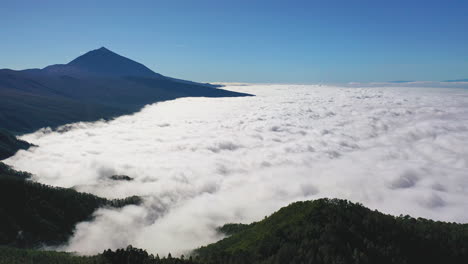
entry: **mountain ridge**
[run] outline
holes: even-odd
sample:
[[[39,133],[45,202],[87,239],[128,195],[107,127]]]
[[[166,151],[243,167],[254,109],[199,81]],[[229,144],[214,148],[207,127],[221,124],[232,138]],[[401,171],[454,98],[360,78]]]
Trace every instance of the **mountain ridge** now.
[[[115,53],[104,47],[90,51],[80,56],[69,62],[66,66],[77,69],[90,74],[94,74],[106,76],[113,76],[117,77],[130,76],[153,77],[158,78],[163,78],[163,76],[153,71],[142,64]],[[49,68],[47,67],[43,69]]]
[[[89,194],[76,191],[74,189],[55,187],[29,180],[33,175],[27,172],[17,171],[0,161],[0,245],[31,248],[47,245],[58,245],[66,242],[73,233],[76,225],[80,222],[93,218],[93,212],[102,207],[121,208],[127,205],[139,205],[142,201],[142,197],[132,196],[122,199],[108,199]]]
[[[365,264],[381,263],[385,264],[418,263],[435,264],[444,263],[451,264],[468,263],[468,224],[441,222],[401,215],[397,216],[387,215],[346,200],[321,198],[316,200],[295,202],[284,207],[259,222],[237,225],[228,224],[221,228],[223,232],[228,231],[229,236],[219,241],[189,252],[188,258],[182,256],[175,258],[169,253],[167,257],[150,254],[145,250],[128,246],[124,249],[113,250],[109,249],[100,254],[92,256],[87,259],[61,252],[29,250],[0,246],[0,264],[3,257],[7,261],[2,263],[60,263],[145,264],[182,263],[193,264],[271,264],[293,263],[336,264],[340,263]]]
[[[115,53],[103,47],[82,55],[66,64],[57,64],[48,66],[42,69],[13,70],[7,69],[0,70],[0,127],[17,134],[28,133],[44,127],[55,128],[65,124],[82,121],[95,121],[101,119],[110,119],[121,115],[133,113],[141,109],[144,105],[184,97],[227,97],[250,96],[252,95],[219,89],[219,85],[193,82],[164,76],[151,70],[142,64]]]
[[[239,263],[324,263],[428,263],[468,263],[468,224],[460,224],[437,221],[421,218],[414,218],[407,215],[394,216],[385,214],[365,207],[361,204],[339,199],[322,198],[310,201],[299,201],[282,208],[259,222],[254,222],[248,225],[242,224],[229,224],[218,229],[229,236],[215,243],[196,249],[194,254],[200,258],[201,262],[206,264]]]
[[[445,82],[468,82],[468,78],[464,79],[460,79],[448,80],[442,81]]]
[[[34,145],[31,144],[25,141],[17,139],[16,137],[5,130],[0,128],[0,160],[6,159],[14,155],[17,151],[22,150],[26,150]]]

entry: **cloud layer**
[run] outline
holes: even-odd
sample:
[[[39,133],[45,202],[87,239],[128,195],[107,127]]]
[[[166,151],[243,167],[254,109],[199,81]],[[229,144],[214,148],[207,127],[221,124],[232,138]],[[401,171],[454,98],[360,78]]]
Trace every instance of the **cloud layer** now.
[[[95,220],[78,224],[75,235],[62,249],[90,254],[131,244],[159,254],[178,254],[220,239],[214,228],[228,222],[250,222],[260,219],[292,201],[328,197],[345,198],[388,213],[408,214],[442,220],[468,222],[468,90],[427,88],[363,88],[292,85],[248,85],[226,87],[233,90],[255,94],[257,97],[235,98],[186,98],[150,105],[133,115],[121,117],[109,122],[82,123],[72,124],[58,132],[45,129],[21,138],[41,146],[18,154],[6,161],[16,168],[34,173],[36,181],[57,186],[69,187],[110,198],[140,195],[146,198],[143,206],[128,206],[119,210],[101,209],[97,211]],[[108,177],[115,174],[129,175],[134,181],[112,181]]]

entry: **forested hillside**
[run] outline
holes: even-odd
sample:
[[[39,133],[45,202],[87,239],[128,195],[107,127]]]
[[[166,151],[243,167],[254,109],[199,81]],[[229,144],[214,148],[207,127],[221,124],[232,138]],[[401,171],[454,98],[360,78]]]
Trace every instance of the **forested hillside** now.
[[[111,207],[120,207],[131,204],[136,204],[140,202],[140,197],[130,197],[125,199],[113,200],[109,200],[85,193],[81,193],[71,189],[53,187],[27,180],[31,175],[25,172],[19,172],[0,162],[0,245],[5,245],[19,247],[34,247],[40,245],[56,245],[64,242],[68,239],[77,223],[91,218],[93,212],[100,207],[108,206]]]
[[[186,258],[185,257],[175,258],[170,255],[166,256],[162,256],[149,254],[144,250],[129,246],[125,249],[111,250],[107,250],[100,254],[93,256],[80,256],[70,253],[50,251],[45,251],[26,249],[20,249],[0,246],[0,264],[201,264],[190,257]]]
[[[196,254],[200,256],[204,263],[365,263],[435,263],[468,263],[468,225],[451,223],[438,222],[420,218],[416,219],[409,216],[396,217],[384,214],[344,200],[332,199],[322,199],[313,201],[297,202],[282,209],[262,221],[251,224],[247,227],[227,228],[230,233],[237,228],[232,236],[218,242],[196,250]]]
[[[7,158],[15,154],[18,150],[23,149],[27,149],[32,146],[32,145],[27,142],[22,140],[18,140],[14,135],[5,130],[0,128],[0,160],[6,159]]]
[[[416,219],[409,216],[396,217],[384,214],[344,200],[332,199],[322,199],[313,201],[297,202],[285,207],[261,221],[249,225],[237,224],[228,224],[218,230],[230,233],[230,236],[216,243],[197,249],[189,256],[175,258],[170,255],[166,256],[152,255],[141,249],[134,248],[130,246],[125,249],[107,250],[101,254],[91,257],[79,257],[67,253],[51,252],[0,247],[0,264],[33,263],[83,263],[142,264],[149,263],[158,264],[201,263],[205,264],[292,263],[330,264],[395,263],[417,264],[422,263],[453,264],[468,263],[468,225],[464,224],[437,222],[420,218]]]

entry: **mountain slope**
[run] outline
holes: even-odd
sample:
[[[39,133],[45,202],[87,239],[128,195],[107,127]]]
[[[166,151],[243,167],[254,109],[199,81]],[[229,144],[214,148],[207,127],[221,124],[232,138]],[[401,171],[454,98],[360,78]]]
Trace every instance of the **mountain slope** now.
[[[75,59],[66,65],[74,67],[93,74],[107,76],[130,76],[153,77],[163,77],[163,76],[154,72],[142,64],[129,59],[115,53],[103,47],[99,49],[91,51]]]
[[[88,52],[67,64],[49,66],[43,69],[16,71],[5,69],[0,71],[0,127],[16,133],[24,133],[31,132],[43,127],[55,127],[68,123],[82,121],[94,121],[102,118],[107,119],[137,111],[147,104],[184,97],[196,96],[211,97],[225,97],[248,96],[247,94],[238,93],[220,89],[213,85],[192,82],[166,77],[152,71],[143,65],[103,48]]]
[[[85,193],[80,193],[72,189],[60,188],[49,186],[27,180],[31,177],[30,173],[15,171],[8,166],[0,162],[0,245],[5,245],[19,247],[33,247],[43,245],[57,245],[66,241],[72,233],[76,224],[91,218],[94,211],[100,207],[120,207],[131,204],[136,204],[140,202],[140,197],[130,197],[125,199],[109,200]]]
[[[81,256],[71,253],[51,251],[46,251],[27,249],[21,249],[9,247],[0,247],[0,264],[74,264],[202,264],[190,259],[192,258],[185,259],[169,257],[161,257],[149,254],[144,250],[129,246],[125,249],[118,249],[115,251],[107,250],[100,254],[93,256]]]
[[[370,210],[360,205],[341,200],[320,199],[315,201],[297,202],[285,207],[262,221],[245,226],[236,226],[237,231],[233,235],[218,242],[199,249],[194,252],[206,263],[427,263],[468,263],[468,225],[438,222],[419,218],[415,219],[408,216],[395,217]]]
[[[229,224],[220,229],[232,235],[218,242],[196,250],[194,258],[161,258],[149,254],[144,250],[131,247],[114,251],[106,250],[101,254],[87,258],[83,258],[56,252],[43,252],[0,247],[0,263],[48,263],[55,261],[61,263],[114,263],[118,264],[171,263],[238,264],[261,263],[306,263],[321,264],[404,263],[409,264],[430,263],[445,263],[449,264],[468,263],[468,225],[439,222],[406,216],[394,217],[370,210],[360,205],[337,199],[318,199],[320,200],[293,203],[261,221],[247,225]]]
[[[7,131],[3,129],[0,129],[0,160],[2,160],[14,155],[18,150],[23,149],[27,149],[32,146],[32,145],[27,142],[22,140],[18,140],[15,136],[11,134]]]
[[[313,201],[297,202],[283,208],[261,221],[249,225],[237,224],[228,224],[221,228],[222,232],[227,232],[232,235],[220,241],[194,251],[195,256],[187,258],[160,257],[149,254],[144,250],[131,247],[114,251],[106,250],[101,254],[84,258],[64,253],[29,250],[0,247],[0,263],[105,263],[122,264],[201,263],[208,264],[293,263],[330,264],[396,263],[417,264],[445,263],[450,264],[468,263],[468,225],[464,224],[437,222],[420,218],[416,219],[408,216],[396,217],[384,214],[344,200],[332,199],[320,199]]]

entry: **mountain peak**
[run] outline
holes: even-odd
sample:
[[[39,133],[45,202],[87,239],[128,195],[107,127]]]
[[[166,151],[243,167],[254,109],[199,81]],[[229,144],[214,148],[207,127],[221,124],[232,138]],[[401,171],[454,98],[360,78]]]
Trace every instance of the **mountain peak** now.
[[[96,75],[119,77],[128,76],[132,76],[158,77],[162,76],[154,72],[142,64],[122,56],[104,47],[103,47],[90,51],[85,54],[78,57],[66,65],[80,70],[81,71]]]
[[[94,50],[89,51],[88,54],[89,52],[98,53],[107,53],[114,54],[119,56],[121,56],[116,53],[103,46],[99,48]]]

